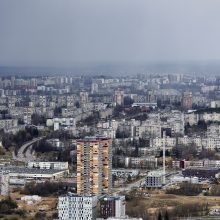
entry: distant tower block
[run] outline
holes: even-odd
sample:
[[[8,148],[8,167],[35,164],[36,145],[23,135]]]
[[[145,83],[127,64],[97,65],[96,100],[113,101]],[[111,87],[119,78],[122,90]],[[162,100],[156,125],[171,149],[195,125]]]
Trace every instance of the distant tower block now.
[[[183,92],[182,97],[182,107],[185,111],[186,110],[192,109],[192,105],[193,101],[192,92],[186,91],[187,92]]]
[[[82,105],[88,103],[88,92],[84,91],[81,91],[80,94],[80,104]]]
[[[114,100],[117,106],[118,105],[124,105],[124,91],[120,90],[116,90],[114,96]]]
[[[93,94],[98,93],[98,84],[96,83],[92,83],[91,88],[91,93]]]

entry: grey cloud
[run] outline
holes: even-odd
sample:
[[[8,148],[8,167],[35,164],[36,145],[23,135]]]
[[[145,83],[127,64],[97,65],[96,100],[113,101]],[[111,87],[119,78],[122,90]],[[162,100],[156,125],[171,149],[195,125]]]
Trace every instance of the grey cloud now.
[[[0,65],[71,65],[76,62],[122,62],[126,61],[131,62],[165,61],[198,60],[203,60],[220,59],[220,46],[219,42],[220,36],[220,1],[216,0],[132,0],[39,0],[35,1],[25,0],[0,0]]]

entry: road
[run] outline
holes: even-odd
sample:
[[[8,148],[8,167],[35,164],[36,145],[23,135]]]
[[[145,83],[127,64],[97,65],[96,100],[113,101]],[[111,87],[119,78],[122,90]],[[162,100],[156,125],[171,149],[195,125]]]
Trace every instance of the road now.
[[[19,148],[17,155],[17,157],[13,151],[13,159],[19,161],[24,162],[33,161],[35,159],[34,154],[33,152],[32,154],[32,145],[36,142],[44,138],[44,136],[42,137],[34,138],[34,139],[28,142],[27,142]]]
[[[117,192],[130,191],[133,189],[131,188],[140,187],[142,185],[143,185],[145,178],[144,176],[143,178],[142,178],[137,181],[126,185],[126,186],[118,188],[115,188],[116,193]]]

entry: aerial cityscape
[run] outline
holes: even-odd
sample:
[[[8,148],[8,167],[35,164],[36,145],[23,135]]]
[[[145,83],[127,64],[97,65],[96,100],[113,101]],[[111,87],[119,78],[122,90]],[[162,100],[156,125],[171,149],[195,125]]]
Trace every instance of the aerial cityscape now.
[[[147,0],[133,1],[99,0],[80,2],[76,1],[40,0],[35,2],[26,0],[1,0],[0,5],[0,219],[5,220],[188,220],[220,220],[220,50],[216,19],[220,19],[220,2],[203,0],[181,1],[168,0],[167,3]]]

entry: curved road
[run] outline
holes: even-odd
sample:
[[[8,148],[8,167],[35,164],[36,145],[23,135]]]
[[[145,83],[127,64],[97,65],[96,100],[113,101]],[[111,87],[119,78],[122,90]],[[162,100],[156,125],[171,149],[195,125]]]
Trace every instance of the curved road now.
[[[31,151],[32,151],[32,145],[36,142],[44,138],[46,136],[42,136],[42,137],[35,138],[32,140],[28,142],[27,142],[19,148],[17,156],[16,156],[14,152],[13,153],[13,159],[19,161],[24,162],[33,161],[35,158]]]

